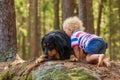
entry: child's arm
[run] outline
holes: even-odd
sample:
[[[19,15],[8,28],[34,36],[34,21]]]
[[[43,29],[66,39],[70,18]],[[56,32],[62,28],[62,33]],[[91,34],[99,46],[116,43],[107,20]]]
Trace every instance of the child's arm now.
[[[85,56],[82,49],[81,50],[78,46],[74,46],[74,49],[73,47],[75,54],[75,55],[79,61],[84,59],[85,57]]]
[[[80,52],[78,51],[80,51],[78,47],[79,46],[74,46],[73,49],[75,53],[75,55],[79,62],[80,58],[80,53],[79,55]]]

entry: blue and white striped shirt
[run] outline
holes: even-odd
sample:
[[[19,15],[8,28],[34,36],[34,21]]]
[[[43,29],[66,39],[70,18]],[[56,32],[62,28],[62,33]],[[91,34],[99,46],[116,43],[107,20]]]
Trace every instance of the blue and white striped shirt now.
[[[74,46],[78,46],[82,49],[86,49],[85,48],[88,44],[90,41],[91,40],[94,38],[100,38],[98,36],[91,34],[78,30],[77,30],[72,34],[71,39],[71,45],[72,49]]]

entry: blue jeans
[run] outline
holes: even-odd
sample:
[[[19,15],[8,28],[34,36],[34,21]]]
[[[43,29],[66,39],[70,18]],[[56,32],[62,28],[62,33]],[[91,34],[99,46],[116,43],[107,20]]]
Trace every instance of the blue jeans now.
[[[91,40],[85,48],[85,53],[96,54],[105,54],[107,46],[107,43],[101,38],[95,38]]]

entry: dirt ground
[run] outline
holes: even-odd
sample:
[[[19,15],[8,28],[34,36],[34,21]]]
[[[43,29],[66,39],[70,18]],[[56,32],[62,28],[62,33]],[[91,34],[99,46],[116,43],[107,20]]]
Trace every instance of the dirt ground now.
[[[113,61],[111,62],[112,66],[110,68],[104,67],[106,66],[101,67],[97,67],[97,66],[93,64],[89,64],[84,62],[76,62],[62,61],[51,61],[54,62],[56,64],[62,64],[66,66],[68,68],[83,67],[87,68],[91,70],[95,71],[100,74],[101,80],[120,80],[120,61]],[[0,74],[5,67],[6,66],[10,64],[10,62],[0,62]],[[47,62],[43,62],[38,65],[39,66],[45,66]],[[31,65],[30,61],[29,63],[26,63],[30,66],[31,66],[30,63]]]

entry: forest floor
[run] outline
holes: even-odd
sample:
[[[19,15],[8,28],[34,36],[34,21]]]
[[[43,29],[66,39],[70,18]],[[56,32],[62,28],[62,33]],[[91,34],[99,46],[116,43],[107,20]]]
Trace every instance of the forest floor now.
[[[97,67],[96,65],[84,63],[85,62],[76,62],[62,61],[51,61],[54,62],[56,64],[62,64],[66,66],[68,68],[83,67],[87,68],[94,71],[97,71],[100,75],[101,80],[120,80],[120,61],[112,61],[111,63],[111,67],[110,68],[104,67],[106,66],[101,67]],[[9,62],[0,62],[0,75],[1,73],[5,67],[6,66],[7,66],[11,63]],[[45,66],[45,63],[47,62],[43,62],[38,65],[36,66]],[[31,65],[33,62],[34,61],[28,63],[27,61],[26,64],[28,64],[29,66],[33,66]]]

